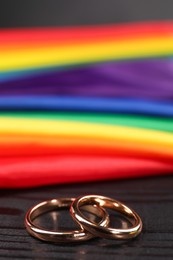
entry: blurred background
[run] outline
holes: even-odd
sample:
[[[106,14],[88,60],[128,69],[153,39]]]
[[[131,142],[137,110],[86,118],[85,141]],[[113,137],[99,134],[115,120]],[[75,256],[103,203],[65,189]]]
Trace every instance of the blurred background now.
[[[25,4],[22,0],[12,1],[9,0],[5,1],[1,1],[0,18],[0,26],[5,28],[10,27],[29,27],[36,26],[40,27],[49,26],[66,26],[70,25],[103,24],[121,23],[128,22],[152,20],[171,20],[173,15],[172,10],[173,4],[171,0],[162,1],[160,0],[150,0],[140,2],[136,0],[128,1],[123,0],[121,1],[114,0],[102,1],[97,0],[84,2],[84,1],[75,0],[71,2],[67,0],[63,1],[55,0],[50,1],[46,0],[40,1],[40,0],[25,2]]]

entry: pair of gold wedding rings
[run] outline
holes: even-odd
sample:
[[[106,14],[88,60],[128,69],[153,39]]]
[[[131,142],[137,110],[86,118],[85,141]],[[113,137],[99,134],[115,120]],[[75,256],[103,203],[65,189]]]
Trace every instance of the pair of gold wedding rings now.
[[[44,241],[59,243],[74,242],[79,242],[88,240],[96,237],[100,237],[108,239],[121,239],[119,240],[129,239],[133,238],[140,234],[142,227],[142,222],[140,218],[137,213],[120,202],[111,198],[98,195],[88,195],[75,198],[61,198],[49,200],[43,202],[38,204],[32,208],[28,211],[25,217],[25,225],[28,232],[33,236]],[[45,229],[35,224],[34,220],[44,213],[59,209],[62,208],[70,208],[70,213],[75,222],[79,225],[79,230],[65,231],[57,230],[57,231]],[[110,220],[108,212],[105,208],[113,210],[122,214],[132,225],[129,227],[119,229],[110,227]],[[82,208],[86,211],[100,218],[98,222],[92,220],[82,212]]]

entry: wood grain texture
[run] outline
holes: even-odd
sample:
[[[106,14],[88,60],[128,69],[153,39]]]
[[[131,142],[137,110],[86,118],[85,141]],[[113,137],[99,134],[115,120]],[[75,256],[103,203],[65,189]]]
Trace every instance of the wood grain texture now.
[[[148,178],[140,179],[116,181],[81,184],[43,187],[39,188],[24,190],[0,190],[0,259],[78,259],[82,260],[91,259],[99,260],[106,259],[148,259],[173,259],[173,176],[165,177]],[[137,238],[131,241],[123,242],[112,241],[101,239],[95,239],[81,244],[57,245],[42,242],[29,236],[24,227],[24,215],[29,208],[37,203],[47,199],[62,197],[74,197],[85,194],[99,194],[115,198],[125,203],[129,206],[136,210],[143,220],[144,226],[142,234]],[[66,225],[68,221],[64,218],[60,219]],[[47,221],[45,217],[43,224]]]

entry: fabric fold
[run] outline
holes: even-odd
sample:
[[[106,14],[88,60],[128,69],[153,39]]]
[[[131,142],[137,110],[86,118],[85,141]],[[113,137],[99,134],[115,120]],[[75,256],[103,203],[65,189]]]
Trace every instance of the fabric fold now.
[[[112,113],[133,114],[138,114],[156,116],[164,117],[165,116],[169,117],[173,117],[173,104],[170,102],[161,102],[151,101],[143,99],[131,99],[123,98],[125,99],[107,98],[97,98],[62,96],[21,96],[0,96],[0,110],[7,111],[11,110],[38,111],[42,110],[45,111],[59,111],[98,112]]]
[[[68,156],[62,157],[51,157],[29,158],[25,159],[21,158],[13,159],[0,159],[0,188],[23,188],[44,185],[67,183],[102,180],[116,179],[123,178],[148,176],[164,173],[168,174],[172,173],[172,165],[155,161],[149,160],[140,160],[125,158],[118,158],[118,159],[106,157],[105,158],[93,157],[81,157],[83,156],[76,157],[72,156],[72,157]]]
[[[173,97],[173,62],[170,58],[164,59],[152,59],[146,60],[126,61],[98,64],[68,69],[60,71],[40,71],[40,74],[35,76],[31,74],[23,78],[21,78],[11,81],[2,82],[0,85],[0,95],[39,95],[43,96],[46,95],[63,96],[70,95],[71,97],[75,96],[84,97],[131,98],[172,101]]]

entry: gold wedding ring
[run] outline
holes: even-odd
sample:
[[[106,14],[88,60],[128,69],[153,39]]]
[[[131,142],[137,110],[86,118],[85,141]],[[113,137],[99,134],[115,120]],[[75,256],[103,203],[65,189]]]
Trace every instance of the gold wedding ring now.
[[[77,199],[71,198],[64,198],[54,199],[42,202],[30,209],[27,213],[25,217],[25,225],[28,232],[33,236],[39,239],[50,242],[62,243],[71,242],[79,242],[88,240],[95,237],[100,237],[108,239],[130,239],[135,237],[141,233],[142,227],[142,222],[140,218],[137,213],[120,202],[111,198],[98,195],[89,195],[85,196],[79,197]],[[39,226],[34,223],[35,219],[47,212],[60,209],[61,208],[70,208],[70,212],[74,220],[80,227],[78,230],[65,231],[57,230],[49,230]],[[122,214],[132,226],[125,225],[121,228],[111,228],[109,225],[109,214],[105,208],[110,209]],[[83,214],[82,209],[92,214],[96,217],[100,218],[99,222],[92,219],[88,217]]]
[[[74,200],[72,204],[70,209],[72,216],[76,221],[80,222],[85,229],[89,232],[96,236],[102,237],[108,239],[128,239],[133,238],[140,234],[140,233],[142,229],[142,222],[140,218],[137,214],[137,213],[132,210],[120,202],[111,198],[97,195],[90,195],[86,196],[80,197]],[[108,208],[116,211],[124,215],[129,221],[132,225],[132,227],[127,228],[123,229],[119,229],[108,227],[101,226],[91,221],[81,213],[80,207],[85,205],[96,205],[102,207]]]
[[[80,226],[80,230],[64,231],[54,231],[45,229],[39,226],[34,224],[34,220],[45,213],[48,212],[62,208],[69,208],[71,204],[74,200],[74,198],[61,198],[57,199],[54,199],[46,201],[43,202],[38,204],[32,208],[28,211],[25,217],[25,225],[27,230],[30,234],[31,235],[39,239],[50,242],[62,243],[71,242],[79,242],[88,240],[95,237],[96,236],[92,234],[83,228],[83,226],[76,220],[77,224]],[[109,217],[107,213],[103,208],[97,206],[91,207],[92,206],[85,208],[85,210],[101,218],[101,221],[97,224],[101,226],[107,226],[109,223]]]

